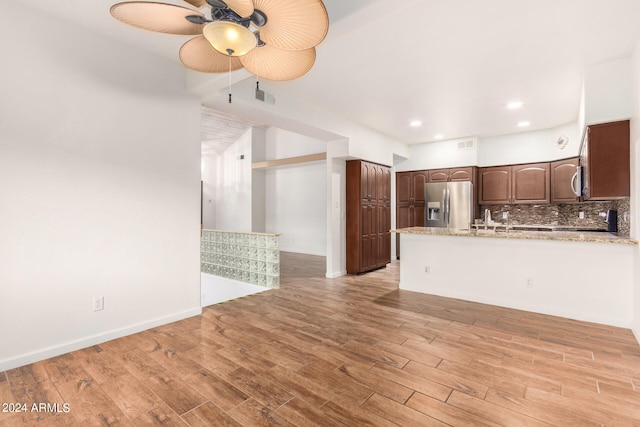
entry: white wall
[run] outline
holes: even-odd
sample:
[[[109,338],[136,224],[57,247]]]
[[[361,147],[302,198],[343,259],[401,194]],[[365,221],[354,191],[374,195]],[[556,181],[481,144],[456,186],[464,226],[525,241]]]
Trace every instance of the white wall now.
[[[266,178],[264,170],[256,169],[252,169],[251,176],[251,183],[252,203],[251,207],[252,223],[252,227],[251,231],[256,232],[266,232],[266,205],[267,201],[266,194]],[[266,145],[267,133],[266,129],[259,127],[252,127],[252,149],[251,162],[253,163],[266,160]]]
[[[328,143],[327,178],[327,203],[326,208],[328,221],[327,234],[327,262],[326,277],[333,278],[346,275],[346,193],[344,190],[346,187],[346,161],[337,156],[330,155],[340,151],[341,141],[332,141]]]
[[[476,138],[467,138],[411,145],[409,147],[409,158],[396,164],[396,171],[405,171],[427,169],[433,169],[464,166],[491,166],[509,164],[550,161],[577,156],[580,143],[578,128],[576,123],[570,123],[565,125],[550,129],[492,137]],[[474,149],[458,149],[458,142],[475,141]],[[564,148],[560,149],[556,142],[561,135],[568,137],[569,141]]]
[[[216,157],[216,177],[215,181],[217,186],[215,204],[215,214],[216,220],[215,229],[223,230],[248,232],[252,231],[252,172],[251,168],[252,158],[252,129],[248,129],[239,139],[220,155]]]
[[[397,172],[406,171],[428,169],[434,169],[464,166],[473,166],[477,165],[478,151],[478,138],[467,138],[463,139],[440,141],[428,143],[409,145],[409,158],[403,161],[397,163],[395,168]],[[458,142],[474,141],[474,146],[470,149],[458,149]]]
[[[632,64],[630,59],[622,59],[599,64],[588,68],[585,73],[584,83],[585,117],[586,124],[591,124],[607,122],[630,118],[632,108]]]
[[[200,147],[199,143],[200,101],[184,94],[184,72],[179,65],[40,15],[16,2],[0,2],[0,27],[13,38],[3,43],[3,55],[11,60],[2,68],[0,107],[0,285],[2,341],[0,348],[0,371],[199,313],[199,215]],[[104,311],[92,312],[92,297],[104,295]]]
[[[481,138],[478,151],[478,166],[488,166],[536,162],[544,162],[579,156],[580,139],[576,123],[569,123],[560,127],[544,130],[493,137]],[[561,149],[556,143],[561,134],[568,137],[569,141],[565,147]]]
[[[400,289],[404,289],[455,298],[622,327],[629,327],[633,318],[633,263],[638,254],[638,246],[629,244],[578,242],[477,237],[401,234],[402,258],[400,265]],[[430,273],[425,273],[424,267],[430,265]],[[459,268],[463,259],[464,268]]]
[[[326,163],[322,161],[285,166],[266,170],[266,230],[270,233],[280,233],[280,249],[286,251],[325,256],[327,252],[327,174]],[[270,128],[267,132],[267,160],[273,160],[322,152],[326,152],[326,142],[277,128]]]
[[[216,177],[217,155],[212,153],[202,157],[204,168],[201,175],[203,190],[202,198],[203,210],[202,214],[203,224],[203,228],[208,229],[216,229],[216,192],[217,188]]]

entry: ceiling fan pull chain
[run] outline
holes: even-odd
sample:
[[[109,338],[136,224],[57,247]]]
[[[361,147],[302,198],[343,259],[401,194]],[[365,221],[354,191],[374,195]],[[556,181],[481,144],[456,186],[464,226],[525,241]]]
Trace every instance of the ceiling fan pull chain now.
[[[229,92],[228,97],[228,103],[232,103],[231,84],[231,55],[229,55],[228,58],[229,67],[228,78],[228,88]]]

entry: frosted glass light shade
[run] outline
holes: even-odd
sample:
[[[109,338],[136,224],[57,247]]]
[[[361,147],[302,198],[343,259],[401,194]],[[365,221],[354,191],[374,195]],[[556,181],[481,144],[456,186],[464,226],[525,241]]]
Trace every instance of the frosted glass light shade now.
[[[211,44],[202,35],[193,38],[185,43],[181,48],[179,54],[181,62],[187,67],[196,71],[208,73],[219,73],[232,71],[243,68],[239,58],[235,57],[230,57],[227,55],[219,52],[211,46]]]
[[[216,21],[208,24],[204,27],[203,33],[208,42],[219,52],[231,56],[243,56],[257,46],[257,39],[253,32],[247,28],[234,22],[226,21]]]

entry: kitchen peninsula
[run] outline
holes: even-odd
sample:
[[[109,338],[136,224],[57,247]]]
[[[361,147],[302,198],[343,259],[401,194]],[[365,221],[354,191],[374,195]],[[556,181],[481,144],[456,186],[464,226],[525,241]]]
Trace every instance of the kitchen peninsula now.
[[[636,240],[604,232],[532,231],[493,232],[489,230],[472,231],[468,230],[418,227],[391,230],[400,236],[402,251],[400,266],[400,289],[444,296],[616,326],[628,327],[633,317],[633,259],[638,256],[638,245]]]

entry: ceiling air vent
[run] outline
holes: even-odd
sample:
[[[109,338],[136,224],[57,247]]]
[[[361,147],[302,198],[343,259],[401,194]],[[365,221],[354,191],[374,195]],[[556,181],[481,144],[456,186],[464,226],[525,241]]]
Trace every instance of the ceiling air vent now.
[[[475,148],[475,144],[474,140],[469,140],[467,141],[461,141],[457,143],[457,149],[460,150],[466,150]]]
[[[255,98],[260,101],[273,105],[275,104],[275,97],[272,93],[266,92],[257,88],[255,92]]]

